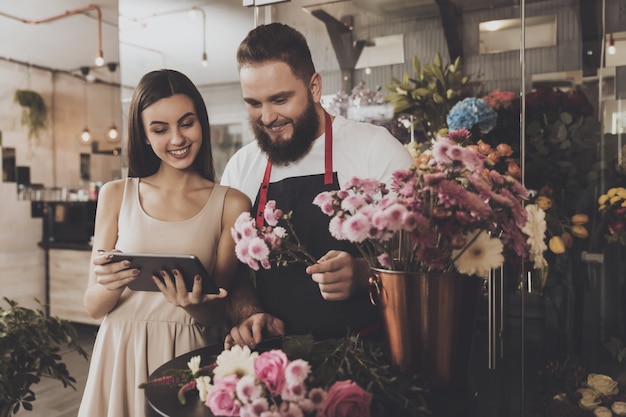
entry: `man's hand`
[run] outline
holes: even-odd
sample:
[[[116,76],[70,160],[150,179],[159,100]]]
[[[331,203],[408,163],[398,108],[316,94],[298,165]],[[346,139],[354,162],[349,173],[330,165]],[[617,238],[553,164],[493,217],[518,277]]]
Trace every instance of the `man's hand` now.
[[[364,259],[356,259],[346,252],[341,251],[331,250],[327,254],[320,258],[316,264],[307,267],[306,273],[311,274],[313,279],[319,286],[321,294],[325,300],[334,301],[338,301],[347,299],[353,295],[356,289],[362,287],[367,281],[367,272],[369,269]]]
[[[224,348],[229,349],[236,344],[241,345],[245,345],[253,347],[262,341],[264,336],[280,336],[284,335],[284,323],[279,319],[267,313],[256,313],[249,317],[240,324],[232,328],[229,335],[226,336],[224,343]]]

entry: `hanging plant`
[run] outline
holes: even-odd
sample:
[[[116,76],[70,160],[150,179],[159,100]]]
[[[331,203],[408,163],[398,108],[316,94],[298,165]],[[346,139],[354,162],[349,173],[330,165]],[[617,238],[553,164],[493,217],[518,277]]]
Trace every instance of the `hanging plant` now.
[[[31,90],[18,90],[15,91],[14,97],[14,101],[22,107],[22,111],[21,124],[28,127],[28,137],[29,141],[34,139],[39,140],[39,131],[45,128],[47,124],[47,108],[43,99],[39,93]]]

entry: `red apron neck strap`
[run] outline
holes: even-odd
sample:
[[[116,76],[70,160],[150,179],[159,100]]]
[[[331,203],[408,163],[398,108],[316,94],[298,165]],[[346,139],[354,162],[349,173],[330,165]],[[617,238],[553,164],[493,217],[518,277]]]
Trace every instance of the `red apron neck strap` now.
[[[333,147],[332,149],[333,141],[333,137],[332,120],[330,114],[324,110],[325,118],[325,165],[324,184],[329,185],[333,183]]]
[[[266,166],[265,172],[259,193],[259,203],[257,208],[256,221],[257,228],[262,228],[264,224],[264,211],[267,200],[268,191],[271,171],[272,164],[270,160],[268,160]]]

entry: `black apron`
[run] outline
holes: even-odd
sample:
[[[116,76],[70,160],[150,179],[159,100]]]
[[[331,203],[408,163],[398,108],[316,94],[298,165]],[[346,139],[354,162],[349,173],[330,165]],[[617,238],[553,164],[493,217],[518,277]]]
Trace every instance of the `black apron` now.
[[[284,321],[286,334],[300,334],[311,333],[317,338],[332,338],[345,336],[348,330],[358,332],[363,336],[367,336],[378,331],[381,322],[378,308],[371,304],[367,288],[355,294],[350,299],[341,301],[325,301],[321,295],[318,284],[305,272],[306,266],[300,263],[295,263],[285,267],[272,266],[270,270],[259,269],[256,273],[257,289],[262,305],[266,311]],[[328,227],[331,218],[312,203],[315,197],[321,192],[339,189],[337,174],[332,167],[332,122],[329,114],[325,113],[325,174],[287,178],[270,184],[271,161],[268,161],[263,182],[254,204],[252,213],[257,213],[257,224],[262,224],[265,202],[275,199],[277,207],[285,212],[293,211],[291,220],[297,235],[308,251],[318,260],[331,249],[345,251],[359,258],[360,253],[354,245],[347,241],[338,241],[331,236]]]

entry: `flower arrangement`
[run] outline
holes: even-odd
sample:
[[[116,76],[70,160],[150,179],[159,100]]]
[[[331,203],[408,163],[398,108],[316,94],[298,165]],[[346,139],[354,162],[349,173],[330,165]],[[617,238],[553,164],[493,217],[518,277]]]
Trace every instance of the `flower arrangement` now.
[[[392,82],[384,85],[390,93],[384,98],[391,103],[396,118],[407,118],[412,115],[412,127],[418,135],[417,143],[435,140],[441,129],[446,129],[446,117],[454,105],[465,98],[473,95],[469,76],[463,74],[461,70],[461,59],[457,58],[454,63],[444,66],[441,56],[438,52],[432,64],[422,65],[417,57],[412,59],[413,77],[406,71],[401,80],[393,77]]]
[[[237,258],[243,263],[249,265],[254,271],[260,268],[269,269],[273,266],[282,266],[296,262],[311,265],[318,261],[310,254],[309,254],[299,240],[290,221],[292,213],[285,213],[277,207],[275,200],[269,200],[264,207],[264,226],[258,228],[255,220],[249,212],[244,212],[239,215],[231,229],[231,234],[236,244],[235,250]],[[292,234],[288,234],[286,228],[277,224],[282,218]]]
[[[576,213],[569,210],[575,206],[583,190],[598,179],[597,155],[596,150],[599,139],[599,123],[593,115],[593,107],[582,91],[576,88],[565,91],[555,88],[541,87],[526,95],[526,170],[525,177],[527,186],[532,189],[539,190],[546,185],[553,190],[552,198],[565,216],[568,217]]]
[[[316,341],[309,335],[283,337],[281,348],[267,346],[264,351],[251,351],[249,347],[236,346],[219,354],[209,365],[201,366],[201,356],[193,356],[188,363],[188,369],[171,371],[167,374],[141,384],[140,389],[152,385],[176,386],[180,405],[186,404],[186,396],[196,391],[203,403],[217,416],[245,416],[266,417],[293,416],[340,417],[382,415],[427,416],[428,412],[425,400],[425,391],[419,384],[417,375],[395,375],[384,362],[384,352],[375,342],[362,340],[356,336],[349,335],[345,338]]]
[[[571,249],[574,244],[574,238],[581,239],[585,239],[589,237],[589,232],[586,225],[589,221],[588,215],[580,213],[575,214],[571,216],[567,216],[560,207],[557,206],[553,198],[554,191],[548,186],[544,186],[531,198],[536,206],[545,212],[546,222],[547,228],[546,239],[548,243],[548,249],[555,255],[560,255]]]
[[[608,234],[605,235],[607,242],[612,243],[619,243],[626,246],[626,188],[622,187],[614,187],[609,189],[606,193],[601,195],[598,199],[598,210],[605,218],[607,226]]]
[[[301,359],[290,361],[282,350],[276,349],[261,353],[253,352],[247,347],[234,346],[231,350],[222,352],[217,358],[213,374],[213,384],[208,390],[206,397],[206,404],[216,416],[260,416],[271,411],[276,415],[314,415],[322,417],[340,415],[344,416],[357,415],[366,417],[370,415],[370,406],[372,395],[350,380],[337,381],[327,390],[320,387],[310,389],[305,385],[311,371],[309,363]]]
[[[605,417],[626,416],[626,393],[623,384],[607,375],[599,373],[587,373],[580,364],[568,358],[562,363],[551,361],[538,373],[540,390],[550,390],[550,398],[546,398],[545,412],[537,411],[540,415]]]
[[[591,165],[595,154],[594,133],[590,130],[594,124],[589,117],[593,109],[582,92],[575,90],[564,92],[558,89],[540,88],[528,94],[526,98],[528,111],[527,120],[526,159],[525,184],[533,189],[529,202],[543,211],[546,225],[546,255],[553,270],[560,270],[563,265],[558,257],[573,248],[576,240],[583,240],[589,237],[587,226],[589,219],[587,215],[574,211],[575,203],[582,190],[592,179],[595,172]],[[506,138],[507,132],[519,132],[519,100],[513,92],[493,90],[482,98],[497,114],[497,124],[482,139],[489,143],[504,137],[506,142],[518,147],[519,135]],[[577,172],[574,164],[584,168]],[[585,175],[589,174],[589,178],[582,178],[583,170]],[[547,275],[548,271],[543,269],[542,274]]]
[[[458,145],[469,134],[467,130],[449,132],[449,136],[439,136],[429,152],[424,153],[418,165],[394,172],[390,189],[383,183],[370,179],[353,178],[341,190],[321,193],[313,201],[323,212],[332,217],[328,228],[335,238],[355,242],[372,267],[411,272],[452,271],[486,277],[491,269],[502,266],[506,250],[522,257],[534,253],[533,263],[542,266],[544,261],[539,249],[530,250],[538,240],[532,233],[541,229],[528,224],[528,220],[541,221],[540,216],[529,216],[521,201],[528,199],[528,191],[513,177],[488,168],[484,155],[472,148]]]

